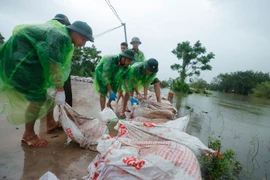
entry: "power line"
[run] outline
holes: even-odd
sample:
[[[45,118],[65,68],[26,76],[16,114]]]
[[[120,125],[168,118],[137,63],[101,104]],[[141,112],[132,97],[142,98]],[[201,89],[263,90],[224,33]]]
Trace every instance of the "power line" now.
[[[108,33],[119,28],[125,24],[121,24],[121,25],[110,29],[103,32],[99,34],[92,36],[95,38],[99,37]]]
[[[119,20],[121,23],[122,25],[123,23],[123,22],[119,16],[117,12],[110,2],[110,0],[105,0],[108,5],[112,11]]]

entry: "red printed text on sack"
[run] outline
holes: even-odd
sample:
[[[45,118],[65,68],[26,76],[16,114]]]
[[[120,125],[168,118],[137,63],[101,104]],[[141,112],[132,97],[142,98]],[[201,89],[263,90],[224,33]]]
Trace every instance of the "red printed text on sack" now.
[[[156,124],[149,122],[151,123],[145,122],[144,121],[143,126],[150,127],[154,127],[155,125]]]
[[[69,127],[68,129],[67,127],[66,132],[68,136],[69,137],[74,140],[74,137],[71,129]]]
[[[123,136],[126,132],[127,130],[126,126],[122,125],[124,124],[119,124],[118,129],[119,127],[119,137]]]
[[[128,157],[122,160],[123,162],[129,166],[132,166],[136,168],[134,169],[140,170],[143,166],[145,163],[145,161],[143,160],[137,161],[137,160],[133,155],[132,157]]]

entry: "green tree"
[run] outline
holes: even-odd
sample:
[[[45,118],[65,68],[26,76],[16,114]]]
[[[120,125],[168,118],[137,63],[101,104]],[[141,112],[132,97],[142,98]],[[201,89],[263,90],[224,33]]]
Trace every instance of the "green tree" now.
[[[88,47],[78,48],[75,49],[74,54],[72,60],[71,74],[74,75],[86,77],[93,77],[94,71],[96,66],[101,58],[100,54],[101,52],[100,50],[99,52],[93,44],[92,47]]]
[[[253,90],[252,88],[253,94],[256,97],[262,98],[266,98],[270,99],[270,81],[268,81],[261,83],[256,85],[256,86]]]
[[[0,44],[1,46],[4,42],[4,38],[5,39],[0,32]]]
[[[203,89],[207,86],[207,82],[204,80],[200,78],[194,78],[196,79],[191,81],[193,82],[190,83],[190,85],[192,88]]]
[[[255,72],[254,72],[250,70],[246,71],[240,71],[222,74],[220,74],[211,81],[210,88],[212,90],[217,90],[227,92],[234,92],[238,94],[247,95],[251,93],[252,93],[252,89],[256,87],[256,85],[266,81],[270,81],[270,78],[269,73]]]
[[[171,52],[183,63],[179,64],[174,63],[176,64],[171,65],[171,69],[174,70],[178,71],[180,75],[180,81],[182,85],[185,81],[186,77],[190,77],[194,75],[195,75],[199,76],[201,71],[208,70],[212,70],[212,66],[209,64],[211,59],[214,59],[215,55],[211,52],[207,54],[206,53],[206,48],[202,46],[202,45],[199,40],[195,43],[193,47],[189,44],[191,43],[187,41],[186,42],[178,43],[177,47]]]
[[[183,82],[182,84],[179,76],[177,79],[176,77],[176,79],[172,81],[171,86],[170,86],[172,90],[177,91],[179,91],[185,93],[192,94],[192,91],[187,83]]]

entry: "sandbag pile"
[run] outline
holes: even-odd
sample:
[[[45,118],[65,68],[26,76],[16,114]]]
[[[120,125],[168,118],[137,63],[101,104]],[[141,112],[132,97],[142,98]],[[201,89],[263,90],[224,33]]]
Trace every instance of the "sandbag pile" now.
[[[197,157],[207,153],[214,153],[214,151],[206,146],[197,138],[188,134],[185,132],[189,121],[190,115],[174,119],[178,111],[169,103],[160,103],[149,100],[143,100],[140,104],[132,107],[130,112],[126,113],[127,118],[123,120],[119,120],[112,109],[106,108],[101,112],[99,118],[89,118],[82,116],[66,104],[63,106],[57,106],[54,111],[55,119],[62,120],[62,125],[68,137],[80,144],[81,147],[87,148],[92,145],[97,144],[97,150],[99,153],[89,165],[87,169],[89,173],[82,179],[89,180],[98,180],[105,179],[109,180],[120,179],[127,179],[131,180],[144,179],[167,179],[202,180],[199,163]],[[107,124],[111,124],[111,122],[118,122],[114,128],[119,132],[115,138],[107,134]]]
[[[72,140],[80,144],[80,147],[88,148],[92,145],[96,145],[98,143],[98,139],[105,133],[107,127],[105,123],[100,120],[96,118],[88,117],[83,116],[79,114],[72,108],[71,108],[66,102],[64,106],[59,105],[54,108],[54,119],[60,121],[64,130],[68,137],[68,143]]]
[[[94,81],[92,77],[84,77],[74,76],[69,77],[72,79],[70,80],[81,81],[82,82],[93,83]]]
[[[196,157],[206,153],[213,153],[214,151],[205,146],[198,138],[189,135],[184,132],[186,128],[189,119],[189,115],[175,120],[169,121],[163,124],[156,124],[149,122],[139,122],[131,120],[127,121],[123,120],[118,121],[118,123],[115,127],[119,132],[117,137],[113,138],[105,136],[99,142],[97,149],[100,153],[90,164],[88,168],[89,174],[83,178],[88,180],[97,179],[150,179],[195,179],[199,180],[201,177],[200,167]]]

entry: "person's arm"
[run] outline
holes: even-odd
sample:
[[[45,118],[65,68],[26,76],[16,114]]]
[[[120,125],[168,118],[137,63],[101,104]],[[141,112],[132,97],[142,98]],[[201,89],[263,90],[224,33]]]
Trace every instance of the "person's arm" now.
[[[159,81],[155,83],[154,84],[154,88],[156,96],[157,102],[161,103],[160,89],[160,82]]]
[[[107,89],[110,90],[111,90],[110,82],[111,83],[112,72],[113,74],[112,69],[112,62],[113,64],[112,58],[107,58],[107,61],[106,59],[103,65],[102,72],[102,81],[105,86],[107,86]],[[106,58],[105,56],[104,58]],[[110,89],[108,89],[109,87]]]
[[[116,96],[115,91],[114,93],[110,84],[111,82],[111,78],[113,73],[112,71],[112,67],[113,59],[110,57],[105,57],[103,58],[107,58],[103,65],[102,76],[102,81],[104,85],[105,85],[108,90],[108,91],[110,94],[110,100],[115,100]]]
[[[55,87],[63,87],[64,83],[68,78],[70,73],[71,67],[71,62],[72,56],[74,49],[74,47],[68,34],[65,30],[58,28],[51,28],[48,32],[48,26],[34,26],[30,28],[28,34],[31,34],[31,42],[35,48],[37,52],[38,58],[43,69],[43,75],[45,80],[44,84],[48,87],[54,86]]]
[[[106,86],[109,92],[113,91],[112,90],[111,86],[109,85],[111,84],[107,84]]]
[[[129,102],[130,96],[130,92],[126,92],[128,93],[125,93],[123,106],[122,111],[123,114],[126,110],[128,100]]]
[[[141,52],[141,58],[140,56],[141,62],[147,61],[146,60],[145,56],[143,52]]]
[[[140,97],[141,97],[141,94],[137,88],[134,88],[134,92],[135,91],[137,96]],[[139,97],[139,99],[140,99],[140,98]]]
[[[64,81],[63,81],[61,65],[58,63],[52,61],[51,63],[50,61],[50,69],[49,73],[50,75],[50,79],[53,84],[56,88],[60,88],[63,87]]]
[[[145,86],[144,89],[144,99],[148,100],[147,99],[148,89],[149,88]]]

